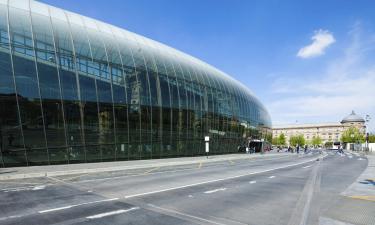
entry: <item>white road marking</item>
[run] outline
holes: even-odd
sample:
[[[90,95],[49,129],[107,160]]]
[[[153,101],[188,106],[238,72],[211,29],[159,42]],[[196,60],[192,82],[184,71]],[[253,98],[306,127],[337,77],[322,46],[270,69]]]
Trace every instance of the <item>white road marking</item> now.
[[[362,158],[358,158],[358,160],[365,160]]]
[[[10,219],[19,218],[27,215],[11,215],[13,216],[4,217],[0,218],[0,222],[1,221]]]
[[[271,176],[267,178],[273,179],[271,178],[275,178],[275,176]]]
[[[124,196],[125,199],[130,198],[138,197],[148,195],[165,192],[175,190],[191,187],[205,184],[234,179],[246,176],[263,173],[286,168],[300,165],[315,161],[318,159],[316,158],[310,160],[298,163],[292,164],[287,165],[265,170],[243,174],[218,179],[205,181],[196,183],[190,184],[174,187],[158,190],[141,193]],[[327,156],[326,154],[323,158]]]
[[[225,188],[218,188],[220,189],[216,189],[203,192],[206,194],[209,194],[214,193],[220,191],[224,191],[227,189]]]
[[[203,222],[211,224],[224,225],[224,224],[210,220],[209,220],[195,216],[184,213],[170,209],[160,207],[150,204],[148,204],[148,206],[158,209],[162,211],[165,211],[176,214],[191,218],[192,218],[196,220],[203,221]]]
[[[310,166],[305,166],[302,168],[308,168],[312,166],[313,165],[308,165]]]
[[[251,184],[255,184],[257,182],[254,180],[249,182]]]
[[[347,157],[350,158],[350,159],[354,157],[351,155]]]
[[[104,202],[114,201],[120,199],[118,198],[114,198],[110,199],[107,199],[95,201],[83,203],[72,205],[65,206],[57,208],[55,208],[44,210],[38,211],[38,213],[43,214],[43,213],[47,213],[51,212],[56,211],[67,209],[68,209],[79,206],[92,204]]]
[[[97,219],[109,216],[120,214],[136,210],[141,209],[138,207],[133,207],[128,209],[124,209],[108,212],[99,214],[86,217],[88,219]]]
[[[75,181],[70,182],[72,183],[84,183],[101,181],[115,179],[122,179],[128,177],[132,177],[143,176],[145,175],[141,173],[139,174],[133,174],[117,176],[101,178],[90,179]],[[149,174],[155,174],[172,173],[184,171],[193,170],[198,169],[194,167],[192,168],[180,169],[167,171],[153,172]],[[280,157],[272,157],[271,159],[257,158],[248,158],[252,160],[256,159],[256,162],[265,161],[270,161],[283,158],[287,158],[291,156],[282,156]],[[214,166],[210,166],[211,169]],[[201,168],[197,168],[199,169]]]
[[[188,195],[189,198],[193,198],[193,195]]]
[[[22,187],[10,188],[2,189],[0,190],[6,193],[11,192],[28,191],[33,191],[45,189],[46,185],[40,185],[38,186],[30,186]]]
[[[33,191],[38,190],[46,189],[44,188],[47,186],[43,185],[39,185],[41,186],[36,186],[32,189]]]

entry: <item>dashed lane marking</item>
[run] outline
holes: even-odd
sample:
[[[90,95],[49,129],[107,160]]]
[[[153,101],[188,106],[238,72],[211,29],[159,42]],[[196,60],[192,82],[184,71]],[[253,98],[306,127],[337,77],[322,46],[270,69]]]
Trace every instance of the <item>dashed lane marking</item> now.
[[[218,188],[220,189],[216,189],[203,192],[206,194],[210,194],[220,191],[224,191],[227,189],[225,188]]]
[[[316,159],[318,158],[314,158],[312,159],[307,161],[286,165],[277,167],[270,169],[259,171],[242,174],[218,179],[205,181],[202,182],[189,184],[180,186],[163,189],[157,190],[141,193],[124,196],[125,199],[137,197],[165,192],[170,191],[196,186],[206,184],[223,181],[233,179],[240,178],[246,176],[257,174],[264,173],[280,169],[284,169],[287,168],[304,164],[318,160]],[[327,156],[326,154],[325,156],[321,157],[317,157],[319,158],[323,158]]]
[[[305,166],[302,168],[308,168],[312,166],[313,165],[308,165],[310,166]]]
[[[37,186],[32,186],[22,187],[12,188],[2,189],[0,190],[4,192],[5,193],[11,192],[28,191],[33,191],[42,190],[46,188],[46,185],[39,185]]]
[[[255,180],[253,181],[248,182],[251,184],[255,184],[257,182]]]
[[[48,209],[46,210],[38,211],[39,214],[42,214],[57,211],[68,209],[84,205],[94,204],[104,202],[108,202],[112,201],[119,200],[119,198],[114,198],[110,199],[107,199],[95,201],[83,203],[71,205],[55,208]]]
[[[271,178],[275,178],[275,176],[271,176],[267,178],[273,179]]]
[[[165,211],[170,213],[175,214],[186,217],[191,218],[196,220],[201,221],[205,223],[211,224],[222,225],[226,225],[215,221],[214,221],[199,217],[191,215],[185,213],[170,209],[160,207],[150,204],[147,205],[153,208],[157,209],[161,211]]]
[[[86,217],[88,219],[97,219],[110,216],[121,214],[136,210],[141,209],[138,207],[134,207],[127,209],[123,209],[109,212],[98,214]]]

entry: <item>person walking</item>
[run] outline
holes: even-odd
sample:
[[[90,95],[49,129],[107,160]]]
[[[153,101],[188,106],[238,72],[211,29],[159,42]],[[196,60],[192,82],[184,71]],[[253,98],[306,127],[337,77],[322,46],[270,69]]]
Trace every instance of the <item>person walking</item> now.
[[[299,145],[297,145],[296,150],[297,150],[297,154],[299,154],[299,147],[300,149]]]

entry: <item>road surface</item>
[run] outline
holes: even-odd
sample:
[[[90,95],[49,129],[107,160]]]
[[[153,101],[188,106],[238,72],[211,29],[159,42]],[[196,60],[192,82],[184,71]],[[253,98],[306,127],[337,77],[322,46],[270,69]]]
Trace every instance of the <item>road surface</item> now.
[[[80,224],[103,224],[107,225],[124,224],[231,224],[235,225],[248,224],[283,224],[287,225],[314,224],[329,224],[339,201],[343,198],[340,194],[363,172],[367,165],[367,158],[349,153],[342,155],[332,152],[320,154],[317,150],[307,154],[288,154],[267,158],[230,160],[218,162],[201,163],[189,165],[150,168],[92,174],[80,174],[52,177],[0,181],[0,225],[20,224],[35,225],[54,224],[63,225]],[[375,207],[375,202],[369,202],[370,206]]]

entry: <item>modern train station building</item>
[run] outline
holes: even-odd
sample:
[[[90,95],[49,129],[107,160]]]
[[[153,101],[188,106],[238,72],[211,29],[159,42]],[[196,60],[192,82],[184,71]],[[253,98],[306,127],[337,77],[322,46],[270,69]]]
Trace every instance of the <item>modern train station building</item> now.
[[[260,139],[271,132],[271,119],[265,107],[248,88],[225,73],[193,57],[160,43],[108,24],[32,0],[20,0],[14,1],[0,0],[0,167],[62,164],[191,156],[204,155],[204,136],[210,136],[210,154],[236,153],[240,144],[251,138]]]

